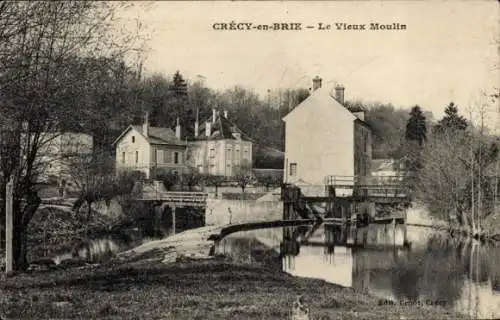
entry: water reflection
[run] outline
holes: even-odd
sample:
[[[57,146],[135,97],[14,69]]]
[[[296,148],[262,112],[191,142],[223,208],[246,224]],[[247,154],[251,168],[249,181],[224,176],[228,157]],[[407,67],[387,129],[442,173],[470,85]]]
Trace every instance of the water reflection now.
[[[246,260],[253,263],[257,252],[274,252],[266,255],[275,267],[297,276],[320,278],[333,283],[351,287],[359,291],[368,292],[396,302],[404,301],[439,302],[447,308],[454,309],[475,318],[500,318],[500,247],[470,241],[466,242],[451,238],[444,234],[421,228],[410,228],[406,231],[408,239],[412,244],[410,249],[404,245],[404,231],[402,226],[373,226],[355,231],[355,230],[334,225],[321,225],[259,230],[233,234],[221,240],[218,251],[227,255],[254,257]]]

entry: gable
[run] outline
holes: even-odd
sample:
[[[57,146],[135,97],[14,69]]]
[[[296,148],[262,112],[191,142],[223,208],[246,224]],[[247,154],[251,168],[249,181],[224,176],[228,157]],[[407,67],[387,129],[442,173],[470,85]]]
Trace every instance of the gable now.
[[[358,118],[355,116],[340,103],[332,97],[326,88],[320,88],[315,91],[307,98],[285,116],[281,119],[286,122],[293,119],[298,117],[302,117],[306,113],[308,113],[312,111],[320,117],[338,117],[339,115],[343,117],[347,117],[353,121]]]
[[[143,133],[139,131],[133,126],[129,126],[120,136],[119,138],[115,140],[114,144],[115,146],[122,145],[126,145],[134,143],[147,144],[149,144],[148,140],[141,134]],[[136,142],[132,142],[132,137],[134,137],[135,141]]]
[[[131,125],[125,129],[119,137],[111,144],[115,146],[128,135],[130,131],[134,131],[134,133],[144,139],[147,143],[152,144],[161,144],[174,145],[185,146],[187,142],[177,139],[173,130],[168,128],[156,127],[149,127],[149,132],[148,137],[144,136],[142,132],[142,126],[136,125]]]

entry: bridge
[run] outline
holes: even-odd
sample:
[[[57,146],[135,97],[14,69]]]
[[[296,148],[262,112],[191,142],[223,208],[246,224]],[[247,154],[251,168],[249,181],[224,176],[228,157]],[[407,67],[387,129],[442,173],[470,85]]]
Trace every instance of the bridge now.
[[[176,234],[176,208],[191,207],[203,208],[206,207],[207,203],[208,194],[204,192],[192,191],[188,191],[184,192],[180,191],[167,191],[162,182],[158,181],[155,181],[151,183],[137,182],[135,185],[133,190],[134,198],[139,201],[147,201],[152,203],[163,211],[166,206],[171,207],[172,223],[172,234]]]
[[[137,200],[144,201],[156,201],[164,203],[170,206],[181,207],[189,206],[194,207],[204,207],[206,206],[208,194],[203,192],[188,192],[165,191],[166,192],[149,193],[145,193],[136,198]]]
[[[365,200],[374,200],[386,202],[398,202],[403,201],[409,197],[409,192],[406,186],[404,185],[402,176],[389,176],[375,177],[371,176],[367,177],[351,176],[340,176],[330,175],[325,178],[325,184],[329,191],[330,192],[338,190],[351,190],[349,197],[350,196],[362,201]]]
[[[207,203],[208,194],[204,192],[192,191],[167,191],[161,182],[157,181],[148,184],[144,183],[137,183],[134,188],[135,199],[141,201],[152,201],[159,202],[172,207],[184,207],[188,206],[193,207],[205,207]]]
[[[404,184],[402,176],[368,177],[331,175],[326,177],[323,185],[312,185],[304,184],[300,185],[288,184],[283,184],[281,196],[284,205],[283,210],[283,219],[292,219],[298,216],[307,219],[315,218],[322,221],[336,218],[345,221],[352,221],[351,217],[355,214],[358,218],[356,224],[367,223],[367,214],[373,217],[376,205],[391,208],[410,206],[411,201],[409,191]],[[399,216],[383,219],[389,221],[402,218]]]

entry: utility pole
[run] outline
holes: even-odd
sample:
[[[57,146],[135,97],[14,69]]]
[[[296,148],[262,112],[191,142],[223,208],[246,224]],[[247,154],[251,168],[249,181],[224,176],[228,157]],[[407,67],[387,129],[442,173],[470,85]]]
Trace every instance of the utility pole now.
[[[6,242],[5,246],[6,250],[5,263],[5,272],[8,274],[12,272],[13,268],[13,242],[12,244],[13,238],[13,189],[14,185],[13,176],[11,176],[6,186],[6,192],[5,196],[6,206],[6,221],[5,230]]]

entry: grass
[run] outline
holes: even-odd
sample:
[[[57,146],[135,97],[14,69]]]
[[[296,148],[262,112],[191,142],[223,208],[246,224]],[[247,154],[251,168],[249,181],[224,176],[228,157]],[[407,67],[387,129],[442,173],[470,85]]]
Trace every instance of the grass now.
[[[9,319],[218,319],[286,319],[297,296],[302,294],[311,310],[312,319],[400,319],[402,315],[407,319],[456,319],[456,315],[452,315],[441,309],[381,305],[378,299],[320,280],[293,277],[282,272],[267,268],[232,262],[224,258],[216,258],[209,260],[196,260],[184,259],[168,264],[161,263],[162,256],[145,260],[123,262],[113,261],[102,265],[17,275],[0,279],[0,312]]]

